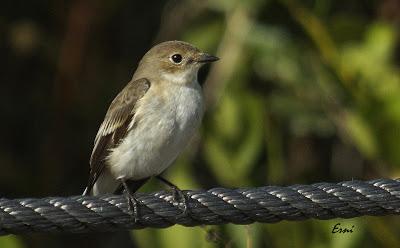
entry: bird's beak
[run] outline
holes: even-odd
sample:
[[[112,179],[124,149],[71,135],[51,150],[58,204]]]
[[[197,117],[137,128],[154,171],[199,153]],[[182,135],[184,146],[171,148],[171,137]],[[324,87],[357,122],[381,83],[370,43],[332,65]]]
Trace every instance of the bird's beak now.
[[[208,63],[213,62],[219,60],[219,58],[215,56],[205,53],[201,53],[199,57],[196,60],[197,62],[202,63]]]

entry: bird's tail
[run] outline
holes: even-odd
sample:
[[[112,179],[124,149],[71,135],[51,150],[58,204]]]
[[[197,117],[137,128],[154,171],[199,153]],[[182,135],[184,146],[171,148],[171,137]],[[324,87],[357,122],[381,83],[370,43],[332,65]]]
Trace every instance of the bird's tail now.
[[[82,194],[82,196],[86,196],[89,195],[89,191],[87,186]]]

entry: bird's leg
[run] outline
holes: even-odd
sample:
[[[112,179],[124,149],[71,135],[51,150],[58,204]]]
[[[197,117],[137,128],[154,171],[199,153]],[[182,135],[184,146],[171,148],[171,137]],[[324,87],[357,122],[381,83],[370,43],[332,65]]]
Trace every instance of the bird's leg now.
[[[188,206],[187,199],[186,195],[174,184],[164,178],[159,175],[155,177],[165,184],[170,187],[170,188],[173,192],[174,202],[179,197],[180,199],[180,203],[183,203],[183,208],[180,207],[183,211],[182,215],[186,215],[189,210]]]
[[[126,182],[122,177],[120,180],[120,181],[124,189],[124,195],[126,196],[128,203],[128,209],[131,215],[133,215],[135,221],[136,223],[139,219],[139,216],[138,211],[139,203],[137,199],[135,198],[133,194],[130,190]]]

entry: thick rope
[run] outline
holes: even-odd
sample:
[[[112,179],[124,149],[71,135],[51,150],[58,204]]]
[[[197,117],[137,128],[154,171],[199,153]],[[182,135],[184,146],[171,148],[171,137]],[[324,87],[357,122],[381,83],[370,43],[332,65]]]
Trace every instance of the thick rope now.
[[[368,215],[372,216],[395,215],[400,214],[400,179],[395,180],[387,179],[379,179],[370,181],[349,181],[337,183],[318,183],[311,185],[295,185],[286,187],[270,186],[255,188],[228,189],[224,188],[214,188],[207,191],[184,191],[188,201],[188,212],[182,216],[182,204],[177,203],[170,192],[160,192],[136,195],[140,203],[139,208],[139,219],[136,223],[128,208],[127,199],[120,195],[105,195],[98,197],[85,196],[59,197],[15,199],[0,198],[0,235],[36,232],[66,232],[73,233],[115,231],[125,229],[137,229],[146,227],[163,228],[178,224],[186,226],[213,225],[228,223],[243,224],[249,224],[254,222],[273,223],[285,220],[293,220],[347,218]]]

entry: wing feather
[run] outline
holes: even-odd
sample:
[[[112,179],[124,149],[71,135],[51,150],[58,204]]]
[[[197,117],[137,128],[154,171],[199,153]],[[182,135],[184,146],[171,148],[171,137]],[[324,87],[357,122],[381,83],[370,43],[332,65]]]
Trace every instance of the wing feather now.
[[[104,169],[105,165],[105,160],[109,154],[110,150],[116,146],[126,135],[129,130],[129,128],[135,114],[135,108],[137,101],[143,97],[150,87],[150,83],[148,79],[143,78],[131,82],[120,92],[112,102],[101,125],[95,138],[93,150],[90,159],[90,170],[88,183],[84,194],[90,193],[94,184]]]

